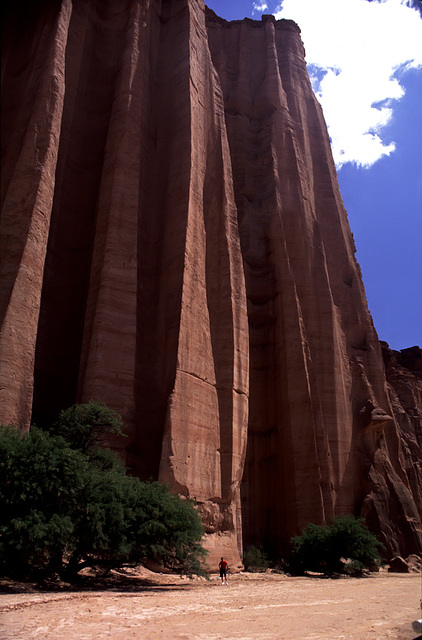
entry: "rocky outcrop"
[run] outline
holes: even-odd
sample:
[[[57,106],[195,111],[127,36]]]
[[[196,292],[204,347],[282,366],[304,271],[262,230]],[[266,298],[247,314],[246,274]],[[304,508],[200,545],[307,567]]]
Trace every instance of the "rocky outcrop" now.
[[[380,534],[390,556],[400,555],[399,550],[405,547],[408,553],[420,554],[420,516],[422,510],[422,350],[418,347],[414,347],[397,352],[390,349],[387,343],[381,342],[382,351],[385,367],[389,397],[398,437],[399,446],[396,450],[396,441],[387,438],[389,457],[377,452],[371,472],[373,487],[364,502],[363,511],[369,525]],[[392,462],[397,458],[399,462],[397,473],[393,468]]]
[[[240,563],[242,540],[284,553],[291,537],[310,521],[319,522],[335,514],[364,512],[393,555],[420,553],[420,497],[416,488],[419,453],[412,438],[406,440],[386,377],[379,342],[369,313],[352,237],[339,190],[324,119],[309,83],[299,29],[292,21],[224,21],[205,8],[201,0],[127,0],[123,2],[64,0],[32,5],[24,15],[11,9],[4,20],[3,86],[2,254],[1,419],[24,428],[51,419],[61,407],[93,398],[104,401],[124,416],[128,438],[118,444],[134,474],[170,482],[174,491],[196,498],[203,516],[211,561],[224,554],[232,566]]]

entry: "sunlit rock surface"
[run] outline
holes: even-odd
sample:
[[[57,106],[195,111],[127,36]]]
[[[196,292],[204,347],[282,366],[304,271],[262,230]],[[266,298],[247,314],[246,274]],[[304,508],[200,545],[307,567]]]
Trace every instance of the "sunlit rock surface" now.
[[[392,555],[421,553],[421,392],[415,374],[392,373],[387,382],[380,345],[369,313],[354,245],[338,186],[323,114],[309,84],[299,28],[291,21],[225,21],[204,8],[202,0],[128,0],[124,2],[64,0],[26,5],[25,13],[10,7],[3,20],[2,57],[2,156],[0,404],[2,421],[27,429],[31,420],[41,424],[75,401],[102,400],[123,415],[128,437],[117,444],[134,474],[169,482],[175,492],[197,499],[205,525],[211,565],[222,554],[239,567],[243,543],[261,545],[284,554],[290,538],[309,522],[320,522],[336,514],[364,514]]]

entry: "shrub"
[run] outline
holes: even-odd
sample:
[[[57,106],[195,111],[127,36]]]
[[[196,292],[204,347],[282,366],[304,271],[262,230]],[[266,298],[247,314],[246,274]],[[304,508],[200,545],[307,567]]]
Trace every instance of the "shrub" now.
[[[157,482],[141,483],[138,479],[126,475],[124,464],[105,452],[102,456],[95,447],[95,438],[83,439],[82,450],[76,449],[72,433],[63,432],[73,442],[71,447],[62,436],[54,436],[34,427],[24,436],[11,427],[0,427],[0,567],[4,575],[14,576],[47,575],[56,574],[73,576],[85,566],[110,568],[152,559],[176,570],[198,573],[203,572],[204,551],[201,545],[203,530],[199,514],[193,502],[172,494],[167,487]]]
[[[265,570],[269,567],[269,563],[267,555],[262,549],[263,548],[258,548],[252,545],[243,553],[243,562],[246,570],[252,572],[257,572]]]
[[[132,559],[136,561],[143,558],[147,558],[163,564],[167,568],[188,573],[204,574],[203,563],[205,559],[206,553],[201,544],[204,533],[203,524],[192,500],[181,498],[171,493],[168,486],[155,481],[146,483],[137,483],[131,513],[130,535],[134,541]]]
[[[302,574],[306,571],[322,572],[327,574],[336,573],[355,573],[360,572],[364,569],[372,569],[382,561],[378,551],[383,546],[367,528],[362,518],[355,518],[351,516],[339,516],[331,520],[330,524],[316,525],[311,523],[302,531],[302,535],[292,538],[293,552],[290,561],[290,568],[293,573]]]
[[[60,436],[64,438],[70,447],[90,454],[98,449],[107,435],[118,435],[123,436],[122,426],[122,421],[119,414],[102,403],[91,400],[87,403],[74,405],[61,411],[57,421],[47,429],[50,435]]]

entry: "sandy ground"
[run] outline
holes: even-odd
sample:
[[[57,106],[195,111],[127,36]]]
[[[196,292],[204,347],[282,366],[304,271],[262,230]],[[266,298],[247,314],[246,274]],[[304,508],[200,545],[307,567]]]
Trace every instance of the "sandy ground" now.
[[[318,577],[290,577],[278,574],[238,574],[229,577],[229,586],[222,586],[215,575],[208,582],[202,579],[191,580],[185,577],[159,575],[144,570],[130,570],[113,578],[104,591],[94,585],[81,590],[49,591],[30,590],[27,586],[3,583],[0,598],[0,635],[1,639],[44,640],[238,640],[297,640],[307,638],[315,640],[373,640],[378,639],[411,640],[416,636],[411,627],[412,621],[419,617],[422,582],[420,574],[390,574],[385,571],[362,578],[325,579]]]

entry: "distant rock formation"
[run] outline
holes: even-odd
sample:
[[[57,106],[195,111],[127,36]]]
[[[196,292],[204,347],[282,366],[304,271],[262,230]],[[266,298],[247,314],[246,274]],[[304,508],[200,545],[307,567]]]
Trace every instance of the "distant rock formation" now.
[[[122,414],[129,438],[117,444],[135,474],[169,482],[175,492],[196,498],[204,520],[211,564],[222,555],[240,566],[243,540],[285,554],[291,537],[309,522],[319,522],[337,514],[363,514],[387,547],[388,556],[421,553],[421,380],[397,364],[388,365],[386,378],[380,345],[369,313],[353,240],[339,190],[323,113],[310,87],[299,28],[292,22],[272,18],[227,22],[205,8],[202,0],[64,0],[11,6],[3,20],[3,154],[2,159],[0,400],[1,420],[28,429],[31,420],[41,424],[75,401],[102,400]]]

